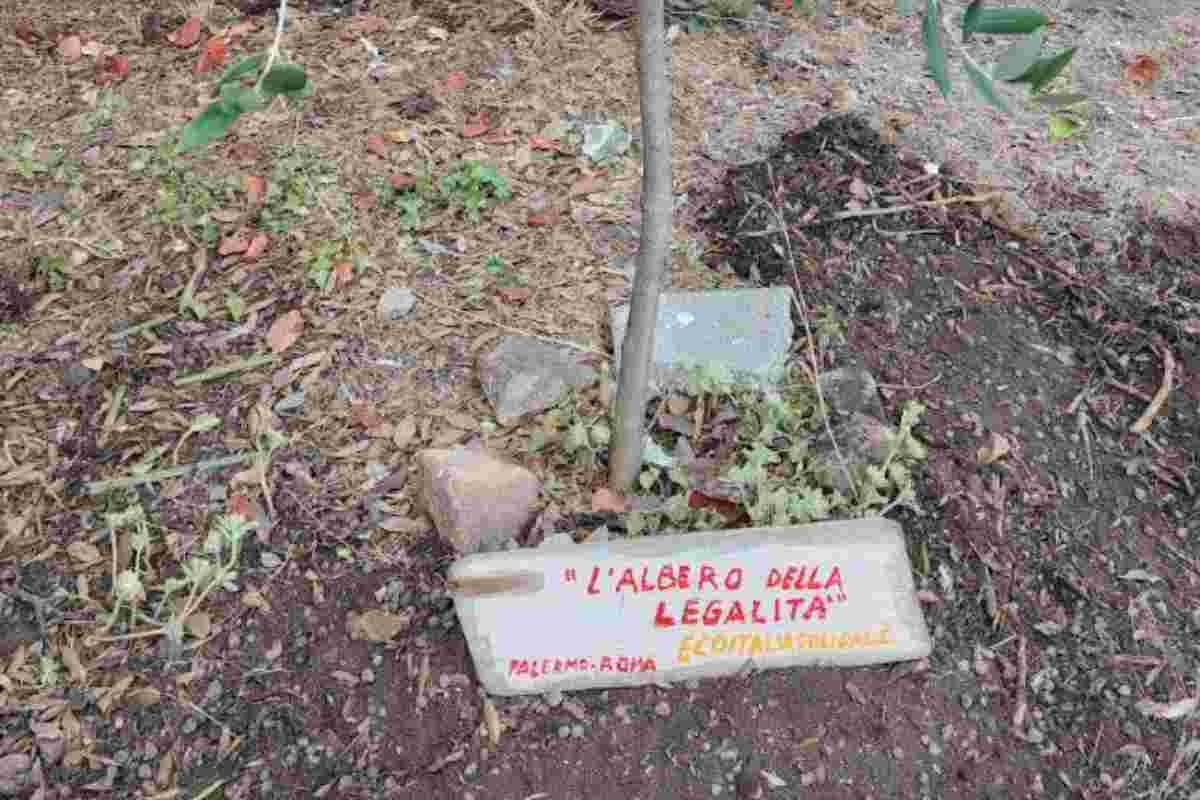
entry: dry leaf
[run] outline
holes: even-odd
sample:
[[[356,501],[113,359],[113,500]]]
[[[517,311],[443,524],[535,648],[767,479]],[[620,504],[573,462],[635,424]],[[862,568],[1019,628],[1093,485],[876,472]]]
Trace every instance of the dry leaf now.
[[[87,671],[83,666],[76,650],[71,643],[60,647],[60,655],[72,678],[78,685],[86,685],[87,681]]]
[[[75,541],[67,546],[67,552],[73,559],[86,565],[96,563],[102,559],[102,555],[98,548],[89,542],[83,541]]]
[[[231,41],[236,38],[247,34],[257,30],[257,25],[253,19],[246,19],[227,27],[223,33],[226,38]]]
[[[226,59],[226,43],[222,37],[217,36],[209,39],[200,55],[195,68],[195,74],[204,74],[222,65]]]
[[[370,35],[386,28],[386,21],[381,17],[369,15],[362,15],[354,18],[348,26],[350,32],[355,35]]]
[[[626,501],[623,496],[614,492],[607,488],[601,488],[594,491],[591,502],[591,507],[593,512],[612,512],[621,513],[626,510]]]
[[[402,449],[406,447],[413,441],[417,434],[417,425],[414,417],[408,416],[402,420],[395,426],[395,430],[392,439],[393,443],[397,448]]]
[[[77,62],[82,57],[82,44],[79,36],[75,35],[70,35],[62,39],[58,44],[58,53],[65,63],[70,64]]]
[[[372,134],[367,137],[366,143],[366,147],[369,152],[384,159],[388,158],[387,145],[385,138],[377,134]]]
[[[1012,449],[1011,443],[1005,436],[992,431],[988,445],[978,448],[977,453],[978,462],[983,465],[992,464],[1010,453]]]
[[[386,531],[393,533],[418,533],[423,532],[428,529],[428,524],[419,519],[401,516],[385,516],[378,523],[378,527]]]
[[[476,138],[481,136],[489,130],[489,123],[485,112],[480,112],[473,115],[469,115],[462,129],[462,136],[465,138]]]
[[[530,226],[545,226],[555,224],[559,219],[560,215],[558,209],[552,208],[541,212],[529,214],[527,221]]]
[[[243,176],[242,182],[244,191],[247,193],[248,202],[253,206],[257,207],[262,203],[267,186],[266,179],[261,176],[251,175]]]
[[[332,287],[335,289],[342,288],[348,285],[352,282],[354,276],[353,263],[348,261],[338,263],[334,266],[331,273]]]
[[[1173,720],[1183,718],[1195,713],[1200,706],[1200,697],[1189,697],[1167,704],[1157,702],[1147,699],[1139,700],[1135,706],[1142,714],[1160,719]]]
[[[409,624],[409,617],[374,609],[359,615],[349,612],[347,619],[351,640],[359,640],[364,639],[375,642],[384,642],[391,639]]]
[[[99,86],[104,86],[122,80],[129,74],[129,61],[127,57],[122,55],[111,55],[97,61],[96,66],[95,83]]]
[[[594,175],[585,175],[574,181],[570,189],[569,194],[573,196],[578,195],[587,195],[599,191],[602,187]]]
[[[200,640],[207,639],[211,632],[212,626],[212,620],[210,615],[206,612],[194,612],[187,617],[185,622],[185,626],[190,633],[196,638]]]
[[[253,502],[249,496],[243,493],[237,493],[230,498],[226,505],[226,514],[230,516],[235,516],[239,517],[246,522],[254,522],[256,515]]]
[[[303,329],[303,319],[299,310],[294,309],[276,319],[270,328],[267,337],[268,343],[272,351],[277,354],[281,353],[293,344],[299,337]]]
[[[32,22],[29,18],[23,17],[16,20],[14,28],[16,37],[27,44],[33,44],[41,39],[41,35],[33,26]]]
[[[168,750],[161,760],[156,773],[156,782],[159,787],[167,787],[173,782],[175,771],[175,763],[173,751]]]
[[[132,703],[142,707],[148,707],[158,705],[161,701],[162,694],[160,690],[154,687],[142,687],[129,693],[129,698]]]
[[[1147,84],[1156,80],[1160,73],[1160,68],[1153,58],[1147,55],[1140,55],[1130,64],[1125,67],[1125,75],[1130,81]]]
[[[372,429],[382,424],[383,419],[374,405],[364,401],[352,400],[350,404],[350,415],[352,423],[366,429]]]
[[[218,254],[222,256],[244,253],[249,248],[248,229],[243,228],[222,240],[218,246]]]
[[[529,300],[532,295],[532,289],[528,287],[498,287],[496,291],[499,296],[507,303],[513,305],[519,305],[524,303]]]
[[[483,715],[488,734],[489,740],[494,748],[497,744],[498,746],[503,727],[496,708],[490,698],[485,697],[483,705]]]
[[[268,248],[270,241],[268,234],[264,233],[257,233],[251,240],[248,246],[242,256],[243,260],[255,260],[261,256]]]
[[[167,35],[166,40],[180,48],[188,48],[196,44],[199,40],[201,34],[202,20],[197,16],[192,16],[176,31]]]
[[[270,611],[271,607],[270,604],[262,594],[262,593],[256,590],[248,590],[241,595],[241,602],[244,606],[264,611]]]
[[[550,138],[538,135],[533,135],[529,137],[529,144],[532,149],[537,150],[546,150],[557,151],[561,150],[562,146],[561,140],[557,138]]]

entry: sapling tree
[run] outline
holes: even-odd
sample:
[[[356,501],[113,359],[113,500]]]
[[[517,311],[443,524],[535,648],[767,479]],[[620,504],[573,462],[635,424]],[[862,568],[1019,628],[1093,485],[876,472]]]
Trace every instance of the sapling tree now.
[[[184,128],[178,146],[180,152],[204,147],[221,138],[242,114],[263,109],[279,96],[289,99],[297,99],[310,95],[312,90],[302,65],[284,62],[281,55],[281,41],[287,17],[287,0],[280,0],[274,41],[269,50],[243,59],[227,68],[212,89],[214,100]],[[255,76],[254,84],[246,85],[242,80],[248,76]]]
[[[654,347],[655,325],[661,291],[666,279],[672,234],[673,206],[671,156],[671,81],[668,62],[668,43],[664,23],[664,0],[639,0],[639,81],[642,134],[642,147],[641,236],[628,325],[622,348],[616,404],[616,421],[609,465],[609,486],[614,492],[623,493],[631,487],[640,469],[642,456],[644,419]]]
[[[641,237],[628,326],[623,344],[615,409],[616,422],[609,463],[609,489],[622,494],[631,487],[641,467],[644,437],[644,414],[648,397],[659,297],[667,275],[673,216],[671,160],[671,90],[663,0],[639,0],[639,82],[643,137],[642,212]],[[961,44],[957,49],[969,80],[981,98],[1007,115],[1012,112],[995,82],[1027,84],[1031,97],[1052,111],[1050,122],[1052,131],[1071,124],[1065,110],[1087,98],[1076,94],[1043,94],[1070,62],[1077,48],[1073,47],[1050,56],[1041,55],[1045,30],[1052,23],[1044,13],[1032,8],[987,8],[983,0],[971,0],[960,18]],[[923,0],[922,34],[927,73],[944,97],[950,98],[949,62],[940,0]],[[964,47],[975,34],[1022,36],[989,70],[980,65]],[[912,16],[921,0],[895,0],[898,15]]]

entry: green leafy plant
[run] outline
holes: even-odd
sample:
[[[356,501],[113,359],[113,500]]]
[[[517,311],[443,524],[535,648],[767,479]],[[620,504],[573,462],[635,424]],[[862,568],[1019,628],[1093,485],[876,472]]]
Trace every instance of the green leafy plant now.
[[[21,178],[49,177],[62,180],[69,170],[64,147],[52,145],[40,149],[29,132],[20,131],[14,143],[0,145],[0,156]]]
[[[150,627],[111,637],[90,637],[95,642],[165,636],[173,645],[181,645],[189,631],[189,622],[197,613],[208,596],[215,590],[236,591],[237,570],[242,538],[257,525],[238,516],[228,515],[217,517],[204,541],[202,554],[192,555],[182,563],[179,575],[166,578],[161,585],[147,589],[145,578],[153,573],[149,563],[152,541],[150,523],[141,504],[134,504],[124,510],[105,515],[112,547],[112,579],[113,607],[102,633],[112,629],[125,614],[130,628],[145,624]],[[124,570],[118,570],[117,553],[118,536],[123,529],[129,529],[128,538],[130,564]],[[150,594],[158,595],[152,609],[147,606]]]
[[[242,114],[263,109],[279,96],[289,101],[298,101],[312,94],[312,89],[302,66],[282,60],[280,45],[287,15],[287,0],[281,0],[277,18],[276,36],[269,51],[245,58],[229,66],[220,77],[212,90],[212,96],[217,98],[183,129],[177,148],[181,152],[203,147],[223,137]],[[248,86],[243,80],[254,75],[258,78]]]
[[[128,100],[106,87],[98,91],[93,109],[82,115],[79,121],[79,132],[85,136],[93,134],[98,130],[112,125],[113,118],[119,113],[126,111],[129,107]]]
[[[496,172],[495,167],[480,162],[465,160],[458,170],[440,179],[438,183],[438,188],[445,201],[453,207],[461,207],[470,221],[477,221],[480,217],[480,211],[485,208],[489,199],[505,200],[511,197],[508,181]]]
[[[712,17],[742,19],[748,16],[753,8],[753,0],[707,0],[704,7],[706,13]]]
[[[496,285],[506,287],[515,287],[524,285],[524,281],[518,272],[508,265],[502,257],[494,254],[486,258],[484,264],[484,271],[491,276]]]
[[[571,466],[594,467],[609,444],[611,430],[604,414],[586,415],[581,413],[575,391],[565,393],[559,403],[543,415],[542,424],[531,431],[527,445],[528,451],[535,453],[546,451],[561,464]]]
[[[346,242],[336,241],[320,241],[303,252],[301,258],[304,265],[306,279],[318,288],[323,290],[327,288],[332,277],[334,268],[337,264],[349,259]]]
[[[404,230],[411,230],[421,226],[423,218],[422,214],[428,205],[439,200],[432,180],[427,170],[423,170],[407,185],[397,186],[386,178],[376,177],[370,179],[369,185],[379,207],[398,210],[401,214],[397,225]]]
[[[1016,36],[1023,37],[1002,54],[989,71],[974,60],[963,46],[958,48],[968,80],[982,99],[1005,114],[1012,114],[1011,108],[995,82],[1028,84],[1030,96],[1039,95],[1059,76],[1072,60],[1077,48],[1072,47],[1050,56],[1042,56],[1044,32],[1051,20],[1038,9],[1013,7],[987,8],[983,0],[972,0],[960,19],[961,41],[964,46],[977,34]],[[927,72],[944,97],[949,98],[951,90],[946,39],[942,29],[940,0],[925,0],[922,22],[922,40],[927,57],[926,66]],[[914,0],[897,0],[897,12],[902,15],[915,14]]]
[[[45,280],[48,288],[52,291],[61,290],[66,284],[66,260],[64,256],[58,255],[49,256],[41,255],[34,258],[34,271],[37,276]]]
[[[267,187],[257,218],[262,227],[273,232],[282,233],[303,222],[315,209],[322,208],[328,211],[335,224],[339,236],[350,236],[352,213],[349,195],[337,187],[338,176],[335,165],[316,147],[304,144],[276,146],[272,152],[272,165]]]
[[[197,175],[178,157],[169,142],[155,147],[130,148],[127,168],[131,174],[156,179],[155,202],[145,213],[147,218],[154,223],[166,226],[181,226],[191,235],[210,245],[219,237],[219,229],[212,213],[226,206],[232,206],[239,201],[240,182],[234,177]]]

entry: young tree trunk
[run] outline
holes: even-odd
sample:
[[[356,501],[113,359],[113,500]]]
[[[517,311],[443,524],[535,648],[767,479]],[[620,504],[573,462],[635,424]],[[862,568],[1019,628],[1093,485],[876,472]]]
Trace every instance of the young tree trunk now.
[[[610,454],[609,488],[618,493],[628,492],[642,466],[643,426],[654,347],[654,335],[660,294],[666,278],[672,233],[673,207],[671,158],[671,81],[668,63],[668,46],[664,25],[664,0],[639,0],[640,51],[639,68],[643,168],[641,200],[642,219],[640,244],[629,319],[622,348],[616,406],[616,424]]]

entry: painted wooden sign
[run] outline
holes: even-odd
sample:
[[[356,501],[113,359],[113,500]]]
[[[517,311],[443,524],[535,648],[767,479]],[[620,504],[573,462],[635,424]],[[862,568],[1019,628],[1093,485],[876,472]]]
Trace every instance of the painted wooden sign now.
[[[762,669],[795,666],[854,666],[924,658],[932,646],[917,598],[901,526],[882,517],[790,527],[702,533],[472,555],[459,560],[450,570],[450,587],[480,680],[490,693],[504,695],[634,685],[733,674],[747,668]]]

